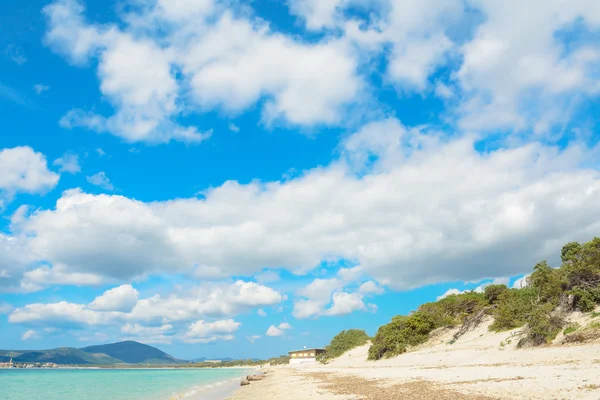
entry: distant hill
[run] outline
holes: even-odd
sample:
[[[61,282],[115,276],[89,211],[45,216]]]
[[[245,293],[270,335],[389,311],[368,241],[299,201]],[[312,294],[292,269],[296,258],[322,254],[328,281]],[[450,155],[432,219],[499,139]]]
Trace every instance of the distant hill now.
[[[135,364],[140,363],[163,364],[168,364],[185,363],[186,361],[177,359],[154,347],[133,341],[124,341],[110,344],[85,347],[81,351],[94,354],[105,354],[116,359],[120,360],[125,363]]]
[[[103,345],[85,347],[81,349],[71,348],[62,348],[46,350],[0,350],[0,362],[7,362],[12,358],[14,362],[21,363],[45,363],[90,365],[135,364],[177,364],[186,363],[186,361],[177,359],[151,346],[132,341],[121,342]]]

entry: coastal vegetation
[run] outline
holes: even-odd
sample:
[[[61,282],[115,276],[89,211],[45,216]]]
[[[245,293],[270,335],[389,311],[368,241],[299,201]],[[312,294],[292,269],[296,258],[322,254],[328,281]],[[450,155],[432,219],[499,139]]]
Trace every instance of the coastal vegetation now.
[[[434,302],[423,304],[410,316],[395,316],[390,323],[380,327],[372,342],[369,352],[369,359],[374,360],[391,357],[404,353],[410,348],[426,342],[433,331],[439,328],[461,326],[454,340],[473,326],[477,325],[486,315],[494,318],[489,330],[502,331],[522,327],[524,335],[518,346],[536,346],[548,343],[565,327],[566,314],[573,311],[592,312],[600,302],[600,238],[595,238],[589,242],[582,244],[575,242],[568,243],[562,248],[561,255],[562,264],[557,268],[553,268],[545,261],[538,263],[527,280],[527,285],[522,288],[509,288],[504,285],[489,285],[481,293],[473,291],[455,295],[451,295]],[[575,332],[577,328],[567,327],[566,334]]]
[[[352,349],[366,344],[371,339],[364,330],[354,329],[348,329],[350,330],[345,330],[336,335],[331,341],[329,345],[325,347],[325,353],[320,354],[317,358],[320,361],[324,363],[328,360],[339,357],[344,353]]]

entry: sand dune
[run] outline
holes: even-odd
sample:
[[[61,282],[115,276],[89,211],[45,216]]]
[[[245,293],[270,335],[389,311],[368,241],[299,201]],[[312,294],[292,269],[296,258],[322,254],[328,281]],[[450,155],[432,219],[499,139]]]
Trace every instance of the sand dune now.
[[[540,348],[528,349],[517,349],[516,345],[520,337],[519,330],[500,333],[489,332],[488,327],[492,321],[488,320],[450,345],[454,330],[437,331],[427,344],[395,358],[373,362],[367,360],[368,345],[352,350],[326,365],[305,365],[296,367],[273,368],[266,380],[241,389],[231,400],[270,399],[382,399],[490,399],[600,399],[600,342],[577,345],[562,345],[562,334],[556,338],[555,344]],[[585,324],[590,322],[588,318],[575,313],[571,318]]]

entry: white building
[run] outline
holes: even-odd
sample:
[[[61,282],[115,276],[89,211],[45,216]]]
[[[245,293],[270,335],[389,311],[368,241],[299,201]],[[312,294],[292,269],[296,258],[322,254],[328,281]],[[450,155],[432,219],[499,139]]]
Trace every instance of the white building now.
[[[325,353],[325,349],[317,349],[319,348],[308,349],[304,348],[306,349],[293,351],[289,352],[290,358],[289,364],[313,363],[316,362],[316,357],[320,354]]]

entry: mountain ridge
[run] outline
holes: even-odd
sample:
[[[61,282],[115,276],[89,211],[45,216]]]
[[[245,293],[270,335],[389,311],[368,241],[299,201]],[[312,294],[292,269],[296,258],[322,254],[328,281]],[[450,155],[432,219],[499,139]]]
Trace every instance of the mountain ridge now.
[[[155,365],[170,364],[181,364],[189,362],[174,357],[152,346],[133,341],[124,341],[107,344],[90,346],[80,348],[66,347],[44,350],[0,350],[0,362],[7,362],[12,358],[15,363],[53,363],[63,365],[71,364],[84,365],[142,364],[151,364]]]

